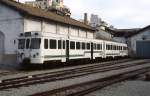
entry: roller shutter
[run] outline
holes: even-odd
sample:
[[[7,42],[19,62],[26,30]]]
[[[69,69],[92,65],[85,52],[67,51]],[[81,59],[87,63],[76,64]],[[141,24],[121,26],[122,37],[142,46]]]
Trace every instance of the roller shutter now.
[[[137,41],[136,44],[136,51],[137,57],[144,58],[150,58],[150,41]]]

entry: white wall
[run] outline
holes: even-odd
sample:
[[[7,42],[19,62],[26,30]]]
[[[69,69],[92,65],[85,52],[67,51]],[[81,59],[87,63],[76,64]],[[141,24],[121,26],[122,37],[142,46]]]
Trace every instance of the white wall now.
[[[69,34],[72,36],[74,36],[78,37],[79,36],[79,32],[77,28],[73,27],[70,27],[69,30]]]
[[[29,19],[24,19],[24,32],[37,31],[42,31],[42,22],[37,20]]]
[[[23,19],[21,15],[16,11],[11,9],[11,8],[1,4],[0,2],[0,30],[4,35],[4,51],[2,55],[1,53],[1,59],[3,60],[0,60],[0,65],[1,63],[0,67],[9,67],[10,65],[11,69],[13,67],[17,67],[18,65],[16,63],[16,53],[17,45],[18,44],[14,45],[14,40],[18,39],[19,33],[23,32]]]
[[[94,33],[93,32],[89,32],[88,30],[87,34],[87,38],[93,39],[94,37]]]
[[[16,49],[16,46],[14,46],[14,41],[17,37],[18,38],[19,33],[23,32],[23,20],[19,13],[15,11],[10,9],[10,8],[5,6],[1,4],[0,5],[0,31],[4,33],[5,37],[5,54],[14,54]]]
[[[43,30],[42,28],[43,32],[47,32],[54,33],[56,34],[56,30],[57,26],[56,28],[56,23],[50,23],[44,22],[43,24],[43,28],[42,26]]]
[[[68,27],[68,25],[59,24],[55,23],[42,21],[30,19],[24,19],[24,32],[34,31],[47,32],[53,33],[55,34],[67,36],[71,36],[85,38],[90,38],[90,39],[94,38],[94,34],[95,33],[91,32],[81,29],[74,27]]]
[[[87,38],[87,31],[83,30],[80,29],[79,32],[79,37]]]
[[[68,35],[69,33],[69,31],[68,26],[64,26],[64,25],[57,24],[57,33],[63,35]]]

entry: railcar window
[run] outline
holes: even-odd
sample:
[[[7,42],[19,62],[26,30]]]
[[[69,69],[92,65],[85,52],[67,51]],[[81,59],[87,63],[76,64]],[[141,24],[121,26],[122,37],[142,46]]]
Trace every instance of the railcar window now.
[[[110,46],[110,50],[114,49],[113,48],[111,44]]]
[[[25,39],[19,39],[18,45],[18,49],[24,49],[25,47]]]
[[[123,47],[124,50],[127,50],[127,47]]]
[[[117,47],[116,50],[119,50],[119,46],[115,46]]]
[[[63,49],[65,49],[65,41],[63,39]]]
[[[76,49],[80,49],[80,42],[76,42]]]
[[[87,43],[87,48],[89,51],[90,47],[90,43]]]
[[[97,50],[100,50],[100,44],[97,44]]]
[[[108,50],[108,45],[106,45],[106,50]]]
[[[122,46],[120,46],[120,50],[122,50]]]
[[[44,39],[44,48],[47,49],[48,49],[48,39]]]
[[[49,44],[50,42],[50,47],[49,45],[50,49],[56,49],[57,48],[57,44],[56,40],[52,39],[51,38]]]
[[[82,42],[82,49],[85,49],[85,44],[86,43]]]
[[[111,45],[109,45],[109,50],[111,50]]]
[[[114,50],[116,50],[116,46],[114,44]]]
[[[112,50],[114,50],[114,45],[112,45]]]
[[[40,48],[41,40],[40,38],[33,38],[32,37],[31,42],[30,48],[33,49],[39,49]]]
[[[71,41],[70,42],[70,49],[75,49],[75,42]]]
[[[30,43],[30,39],[27,39],[26,42],[26,49],[29,49],[30,45],[29,45]]]
[[[100,45],[101,45],[100,49],[102,50],[103,48],[101,47],[103,47],[101,43]]]
[[[96,49],[96,43],[94,43],[94,48],[92,49]]]
[[[62,41],[60,40],[58,40],[58,49],[61,49],[62,47]]]

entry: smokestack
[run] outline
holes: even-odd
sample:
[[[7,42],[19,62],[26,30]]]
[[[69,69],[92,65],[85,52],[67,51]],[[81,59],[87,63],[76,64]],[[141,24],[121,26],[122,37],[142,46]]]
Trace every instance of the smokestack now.
[[[87,24],[88,24],[88,14],[86,13],[84,13],[84,23]]]

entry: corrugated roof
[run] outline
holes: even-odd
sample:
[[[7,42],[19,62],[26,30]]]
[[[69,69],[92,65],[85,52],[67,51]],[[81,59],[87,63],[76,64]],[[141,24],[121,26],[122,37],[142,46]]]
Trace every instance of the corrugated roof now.
[[[61,23],[70,25],[74,26],[79,27],[93,31],[95,30],[90,26],[76,20],[65,16],[61,16],[54,13],[45,11],[39,8],[35,8],[21,3],[10,0],[0,0],[0,3],[2,3],[13,8],[18,11],[23,15],[35,16],[43,19],[47,19],[52,21]]]
[[[150,29],[150,25],[147,26],[143,28],[142,28],[135,33],[130,35],[130,36],[127,37],[131,37],[138,34],[143,32],[144,31],[148,29]]]
[[[134,28],[130,29],[112,29],[114,30],[110,29],[108,30],[114,33],[112,34],[116,37],[126,37],[127,38],[134,34],[138,33],[139,30],[141,30],[141,28]]]

